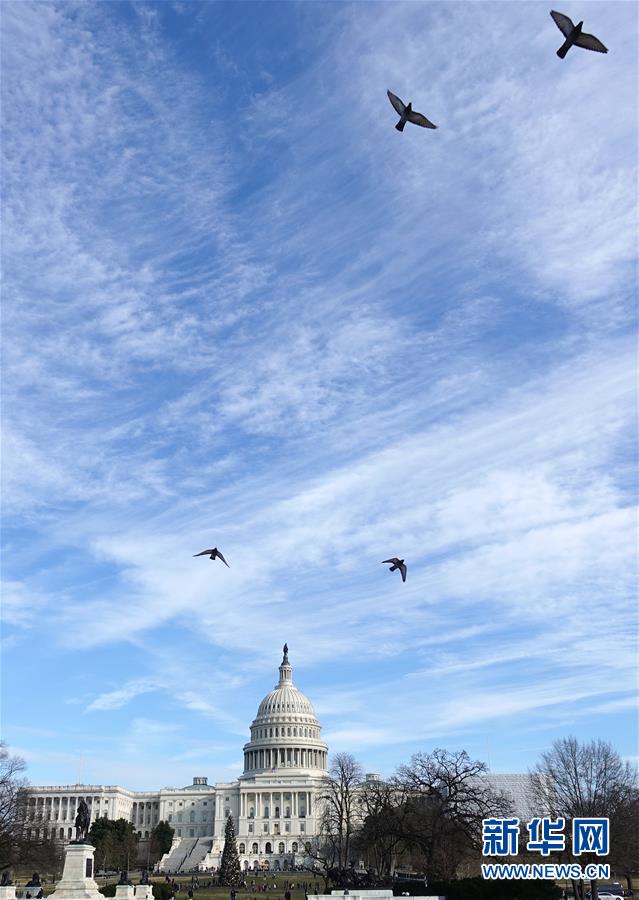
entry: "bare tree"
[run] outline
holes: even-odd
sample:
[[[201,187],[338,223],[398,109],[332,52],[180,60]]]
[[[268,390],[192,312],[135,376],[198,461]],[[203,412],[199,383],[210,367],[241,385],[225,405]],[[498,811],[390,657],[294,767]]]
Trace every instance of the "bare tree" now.
[[[611,826],[610,847],[627,843],[628,837],[632,846],[633,809],[636,818],[637,790],[637,773],[607,742],[599,740],[581,744],[572,736],[554,742],[550,751],[544,753],[531,774],[534,794],[541,808],[548,811],[553,817],[561,816],[570,819],[577,817],[609,817]],[[591,886],[593,900],[597,898],[597,882],[593,879]],[[576,897],[579,891],[583,895],[583,885],[572,882]],[[571,835],[568,831],[566,845],[570,845]]]
[[[45,829],[38,820],[27,821],[28,781],[22,776],[27,766],[20,756],[11,755],[5,743],[0,741],[0,868],[7,868],[32,865],[41,868],[55,869],[59,863],[60,851],[52,838],[44,837]],[[35,837],[36,831],[44,836]]]
[[[385,781],[375,780],[365,782],[362,788],[360,801],[363,822],[356,838],[357,844],[366,858],[369,867],[374,869],[380,879],[388,878],[393,874],[396,857],[402,848],[404,841],[404,820],[408,811],[403,786]]]
[[[325,787],[320,797],[323,808],[323,814],[321,818],[321,831],[325,851],[331,847],[335,867],[342,869],[348,868],[350,861],[351,846],[353,835],[361,823],[360,790],[363,780],[363,769],[351,754],[341,753],[333,757]]]
[[[481,847],[482,818],[508,815],[510,804],[505,795],[496,793],[485,778],[487,767],[485,763],[471,759],[465,751],[451,752],[436,748],[431,754],[416,754],[409,765],[400,766],[394,783],[403,793],[406,809],[402,821],[403,836],[407,846],[421,850],[428,876],[448,880],[454,877],[459,866],[468,855]]]

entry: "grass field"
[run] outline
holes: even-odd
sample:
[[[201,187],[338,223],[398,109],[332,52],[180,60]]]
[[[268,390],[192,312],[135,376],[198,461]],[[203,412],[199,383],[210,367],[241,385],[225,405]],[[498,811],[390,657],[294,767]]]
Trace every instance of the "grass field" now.
[[[236,888],[237,900],[284,900],[284,893],[287,888],[291,890],[291,900],[304,900],[304,891],[301,886],[304,882],[309,883],[309,893],[315,893],[316,884],[320,894],[324,892],[324,880],[311,872],[279,872],[270,874],[265,881],[259,874],[255,878],[256,886],[261,889],[264,884],[270,886],[267,891],[249,889],[254,877],[250,872],[246,877],[248,888]],[[230,900],[230,888],[213,886],[199,888],[194,891],[194,900]],[[191,874],[184,873],[169,877],[182,887],[176,895],[176,900],[188,900],[188,891],[191,886]],[[29,881],[31,873],[16,873],[13,880],[16,887],[16,896],[24,899],[26,892],[25,885]],[[154,896],[159,897],[159,887],[166,882],[164,876],[150,876],[150,881],[154,888]],[[118,875],[104,877],[99,876],[95,879],[100,887],[109,884],[118,884]],[[142,875],[142,869],[130,871],[129,878],[134,884],[138,884]],[[47,876],[43,888],[45,897],[55,890],[55,886]],[[216,877],[201,873],[195,876],[199,879],[201,885],[206,885]],[[30,891],[35,898],[37,889]],[[292,890],[290,884],[296,885]]]

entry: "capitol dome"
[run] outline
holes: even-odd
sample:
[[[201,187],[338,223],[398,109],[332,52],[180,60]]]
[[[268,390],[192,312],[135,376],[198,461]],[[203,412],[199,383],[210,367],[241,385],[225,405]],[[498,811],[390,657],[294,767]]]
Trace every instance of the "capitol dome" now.
[[[251,728],[251,741],[244,746],[244,777],[263,772],[273,773],[280,770],[309,770],[318,775],[324,774],[327,767],[327,747],[321,740],[321,727],[311,702],[292,682],[292,667],[288,658],[288,647],[284,644],[284,655],[279,670],[279,683],[261,702]]]

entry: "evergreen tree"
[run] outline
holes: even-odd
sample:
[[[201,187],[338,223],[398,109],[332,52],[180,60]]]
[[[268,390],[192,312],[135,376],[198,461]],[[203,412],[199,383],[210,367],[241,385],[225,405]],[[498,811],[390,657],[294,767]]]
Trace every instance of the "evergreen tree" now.
[[[239,886],[241,879],[241,870],[236,841],[235,831],[232,816],[228,815],[225,831],[225,840],[220,867],[219,878],[219,884],[234,887]]]
[[[149,861],[153,863],[157,862],[165,853],[168,853],[172,845],[174,830],[167,821],[160,821],[154,828],[151,833],[150,842],[150,850]]]

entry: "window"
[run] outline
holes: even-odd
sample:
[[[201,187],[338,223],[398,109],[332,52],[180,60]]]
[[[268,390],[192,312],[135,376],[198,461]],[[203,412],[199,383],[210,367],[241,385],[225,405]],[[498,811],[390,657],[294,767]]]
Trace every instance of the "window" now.
[[[248,827],[248,831],[251,835],[252,834],[254,829],[252,823],[249,823]]]
[[[178,812],[177,816],[177,820],[180,824],[183,820],[183,814],[182,812]]]
[[[250,851],[254,854],[257,854],[258,852],[258,845],[257,843],[253,843],[252,846],[252,851]]]
[[[300,823],[299,828],[301,833],[305,833],[305,825],[304,823]]]
[[[203,805],[202,803],[203,806],[207,806],[207,801],[203,801]]]
[[[297,842],[293,842],[292,845],[292,851],[293,853],[297,853],[298,851],[298,844]]]
[[[285,830],[286,832],[290,832],[291,829],[290,824],[291,823],[286,823],[285,826]]]
[[[239,853],[243,855],[244,853],[245,855],[245,845],[244,843],[240,843],[238,849]]]
[[[194,837],[194,828],[190,828],[189,831],[189,835],[190,837]]]
[[[195,820],[195,813],[196,812],[192,811],[190,813],[190,822],[194,822]]]
[[[263,825],[263,829],[264,833],[268,833],[268,823],[266,823]]]
[[[265,846],[265,853],[267,854],[271,854],[272,852],[272,847],[270,842],[267,842]]]
[[[171,812],[170,814],[169,812],[168,816],[168,820],[169,824],[171,822],[173,817]]]

